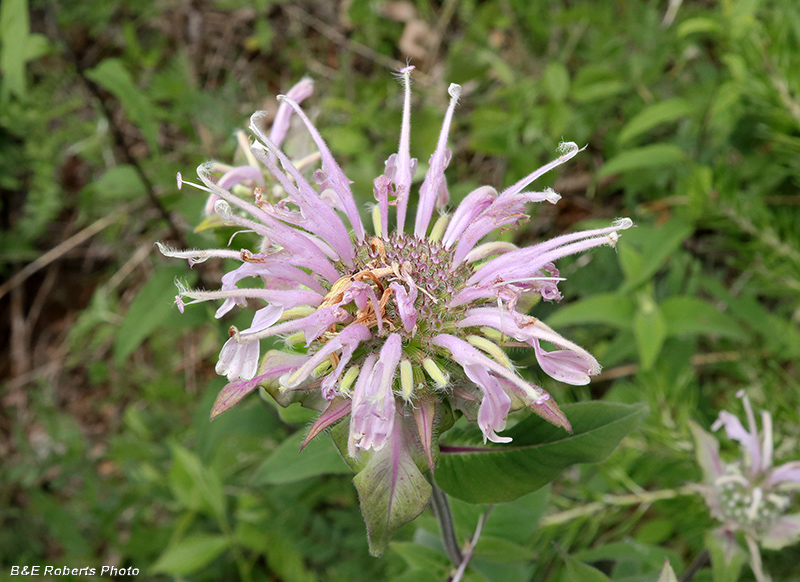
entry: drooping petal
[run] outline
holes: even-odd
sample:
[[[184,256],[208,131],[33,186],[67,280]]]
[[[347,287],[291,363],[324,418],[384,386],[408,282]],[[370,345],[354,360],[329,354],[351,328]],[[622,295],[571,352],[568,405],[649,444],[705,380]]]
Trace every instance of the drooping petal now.
[[[590,376],[598,374],[601,368],[597,360],[581,347],[565,338],[537,319],[514,312],[492,308],[475,308],[467,311],[463,318],[456,324],[460,327],[485,326],[492,327],[514,339],[528,343],[536,349],[536,344],[542,339],[570,352],[571,356],[560,352],[546,352],[539,347],[536,353],[537,359],[545,372],[560,380],[582,385],[588,383]]]
[[[487,369],[479,365],[464,365],[463,368],[466,374],[484,392],[478,414],[478,424],[484,434],[484,443],[487,439],[493,442],[502,443],[511,442],[511,437],[499,437],[495,431],[502,431],[505,427],[508,414],[510,410],[511,400],[501,386],[497,379],[491,375]]]
[[[229,382],[241,379],[244,380],[251,380],[255,375],[258,367],[258,363],[260,355],[260,345],[258,341],[244,342],[240,342],[238,337],[231,337],[226,342],[220,352],[219,358],[215,368],[217,374],[226,376]]]
[[[366,362],[357,382],[353,396],[352,413],[349,448],[353,457],[358,450],[380,450],[385,444],[391,432],[395,416],[395,401],[393,393],[393,380],[402,354],[401,336],[394,332],[385,341],[377,361],[369,372],[369,376],[365,377],[367,370]]]
[[[544,391],[526,382],[515,373],[482,353],[468,343],[450,334],[440,334],[431,339],[431,344],[445,348],[450,352],[452,360],[459,363],[462,367],[472,365],[481,366],[498,377],[506,379],[514,384],[527,394],[530,399],[536,401],[545,401]]]
[[[597,369],[598,365],[595,359],[587,359],[585,354],[566,350],[547,351],[542,348],[538,339],[532,338],[533,344],[537,361],[544,372],[556,380],[574,385],[587,385],[590,380],[589,373]]]

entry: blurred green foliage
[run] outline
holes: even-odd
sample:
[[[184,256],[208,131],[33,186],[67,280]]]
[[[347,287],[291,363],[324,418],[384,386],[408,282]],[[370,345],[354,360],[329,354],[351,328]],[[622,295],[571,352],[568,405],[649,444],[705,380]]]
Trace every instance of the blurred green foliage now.
[[[295,3],[267,0],[58,2],[5,0],[0,5],[0,192],[0,280],[10,281],[25,265],[83,229],[104,221],[90,241],[4,292],[4,385],[0,431],[0,568],[23,564],[135,566],[146,580],[445,580],[451,569],[431,514],[405,527],[382,560],[369,558],[355,490],[327,442],[303,454],[288,455],[310,418],[302,411],[278,411],[256,397],[209,425],[207,414],[223,381],[212,374],[216,354],[234,319],[214,324],[211,306],[194,306],[181,316],[170,304],[175,275],[212,286],[220,267],[180,268],[149,251],[154,240],[199,247],[223,246],[232,232],[194,233],[204,199],[174,188],[174,177],[210,157],[229,161],[236,146],[233,134],[255,109],[275,109],[273,97],[308,72],[318,81],[311,110],[363,202],[371,200],[372,180],[397,145],[400,93],[387,64],[404,62],[404,22],[388,13],[389,2]],[[800,439],[800,308],[800,14],[793,0],[683,1],[671,21],[664,2],[487,0],[437,3],[420,0],[407,4],[435,41],[419,56],[411,150],[424,166],[433,148],[449,81],[465,86],[451,139],[454,158],[447,175],[456,202],[478,184],[509,185],[551,157],[562,138],[588,145],[588,150],[538,184],[554,186],[565,197],[557,207],[537,209],[519,243],[629,215],[639,227],[623,234],[616,255],[606,249],[560,263],[565,299],[560,305],[537,305],[533,313],[592,351],[606,367],[605,375],[585,388],[561,386],[538,372],[530,353],[512,349],[516,363],[563,404],[593,399],[650,405],[650,417],[605,463],[567,470],[553,485],[493,509],[465,581],[656,580],[667,556],[679,576],[701,552],[712,521],[700,497],[683,494],[647,502],[614,504],[615,495],[677,489],[699,479],[686,420],[708,425],[741,388],[774,415],[779,459],[797,458]],[[775,582],[800,579],[800,548],[763,554]],[[452,501],[459,540],[468,540],[486,507]],[[153,200],[170,213],[179,241]],[[693,580],[711,581],[711,569],[704,569]],[[740,579],[754,579],[746,565]]]

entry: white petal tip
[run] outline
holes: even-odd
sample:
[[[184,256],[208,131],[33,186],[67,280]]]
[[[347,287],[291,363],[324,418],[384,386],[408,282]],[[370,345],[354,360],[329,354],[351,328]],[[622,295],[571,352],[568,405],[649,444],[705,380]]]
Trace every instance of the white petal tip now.
[[[561,198],[561,195],[556,192],[551,188],[547,188],[545,191],[546,196],[546,200],[552,204],[556,204]]]
[[[634,226],[633,221],[629,218],[620,218],[614,221],[613,227],[620,230],[625,230],[630,228]]]
[[[448,92],[449,95],[456,100],[459,99],[462,91],[462,86],[457,84],[453,83],[449,85]]]
[[[182,190],[183,181],[181,172],[177,172],[176,179],[177,186],[178,190]]]
[[[564,156],[573,155],[577,154],[580,150],[575,142],[561,142],[558,147],[557,150],[560,156]]]
[[[224,220],[230,220],[232,217],[232,210],[228,202],[222,199],[215,201],[214,206],[214,212]]]

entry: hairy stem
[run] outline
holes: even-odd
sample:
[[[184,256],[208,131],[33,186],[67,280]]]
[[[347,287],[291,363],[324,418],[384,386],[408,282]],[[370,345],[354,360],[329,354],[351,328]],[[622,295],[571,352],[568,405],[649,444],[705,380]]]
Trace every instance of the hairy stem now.
[[[451,561],[457,566],[462,563],[463,558],[456,535],[452,516],[446,494],[431,480],[432,489],[431,502],[431,507],[433,512],[439,523],[442,537],[446,552]]]

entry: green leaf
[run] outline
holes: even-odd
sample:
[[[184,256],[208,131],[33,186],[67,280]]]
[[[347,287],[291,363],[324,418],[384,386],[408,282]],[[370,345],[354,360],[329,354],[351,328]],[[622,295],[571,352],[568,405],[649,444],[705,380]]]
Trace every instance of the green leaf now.
[[[695,108],[686,100],[679,98],[674,98],[658,102],[642,110],[627,123],[620,132],[617,143],[622,146],[660,124],[682,119],[692,114]]]
[[[684,162],[688,159],[687,155],[677,146],[670,144],[653,144],[624,151],[607,162],[601,168],[597,174],[598,178],[601,178],[617,174],[622,174],[631,171]]]
[[[521,545],[529,544],[538,532],[538,523],[549,505],[551,487],[547,485],[510,503],[505,503],[494,506],[490,517],[483,530],[483,535],[503,538]],[[474,530],[474,525],[485,510],[485,507],[478,506],[479,510],[469,524]],[[461,502],[457,500],[451,500],[451,506]]]
[[[2,37],[2,52],[0,52],[0,71],[2,71],[2,84],[0,92],[0,101],[6,101],[13,94],[20,98],[25,98],[26,88],[25,70],[27,47],[29,36],[29,16],[27,0],[4,0],[0,6],[0,37]]]
[[[556,546],[567,567],[567,579],[573,582],[611,582],[611,580],[600,571],[582,562],[576,558],[567,554],[561,547]]]
[[[392,578],[389,582],[441,582],[443,578],[435,573],[427,570],[416,570],[412,569],[404,573],[398,577]]]
[[[228,545],[226,538],[221,535],[212,535],[202,534],[185,538],[164,551],[150,569],[151,574],[162,573],[174,575],[185,575],[199,570],[211,562],[225,551]]]
[[[172,453],[173,463],[169,472],[170,486],[177,499],[186,507],[195,511],[203,511],[220,519],[224,518],[225,508],[225,497],[221,480],[218,474],[210,469],[205,467],[196,455],[178,443],[172,442],[170,446]]]
[[[611,97],[626,90],[628,86],[622,80],[616,70],[606,65],[596,65],[590,64],[579,69],[571,86],[571,96],[574,101],[581,104],[589,103]]]
[[[482,535],[475,549],[475,555],[488,560],[505,563],[510,562],[529,561],[536,558],[536,552],[530,548],[521,545],[500,537]]]
[[[577,463],[591,463],[603,461],[630,432],[649,414],[645,404],[630,405],[602,402],[587,402],[561,406],[575,431],[571,435],[532,414],[503,434],[513,438],[513,442],[507,445],[483,444],[480,431],[472,426],[457,432],[452,429],[446,434],[447,444],[441,447],[440,461],[435,474],[437,484],[450,495],[471,503],[494,503],[510,501],[540,488],[553,480],[567,467]]]
[[[547,324],[557,328],[568,325],[591,323],[605,324],[624,329],[630,329],[636,307],[634,300],[630,296],[613,293],[595,295],[561,307],[547,319]]]
[[[666,263],[670,256],[694,231],[692,225],[674,219],[657,228],[645,226],[629,230],[621,239],[618,246],[620,260],[627,279],[617,293],[626,293],[651,279],[654,274]],[[631,247],[637,249],[640,255],[632,258]]]
[[[325,435],[320,435],[313,439],[301,452],[300,448],[305,434],[301,431],[288,438],[268,457],[256,471],[253,480],[254,485],[272,485],[289,483],[316,476],[327,474],[351,474],[352,470],[344,461],[331,440]]]
[[[692,34],[714,34],[720,30],[720,24],[715,20],[708,17],[694,17],[684,21],[677,27],[677,34],[678,38],[684,38]]]
[[[658,305],[650,298],[645,298],[634,316],[634,331],[642,370],[649,370],[655,362],[660,352],[667,334],[667,325]]]
[[[158,152],[157,134],[159,130],[155,115],[159,113],[158,109],[144,93],[135,84],[132,77],[120,59],[110,58],[102,61],[96,68],[85,71],[87,77],[112,93],[120,102],[132,121],[140,128],[152,152]]]
[[[439,580],[444,579],[451,568],[452,564],[446,556],[435,550],[415,542],[391,542],[391,549],[399,555],[412,570],[422,570],[436,573]]]
[[[622,290],[624,292],[628,291],[628,281],[632,280],[641,281],[647,279],[640,276],[644,270],[645,264],[642,253],[634,248],[631,244],[622,244],[617,247],[618,256],[621,268],[626,278],[626,284],[623,285]]]
[[[92,188],[105,199],[116,201],[130,201],[146,194],[146,188],[133,166],[129,165],[119,165],[112,168],[106,172],[91,184]]]
[[[176,278],[187,276],[186,268],[180,266],[162,268],[156,271],[152,278],[143,286],[129,306],[115,339],[114,348],[115,362],[120,366],[134,350],[140,346],[142,342],[161,326],[174,310],[178,312],[173,302],[175,294],[175,282]]]
[[[577,552],[575,557],[583,561],[592,562],[607,560],[617,562],[617,568],[624,563],[633,563],[640,566],[635,571],[650,571],[658,569],[663,566],[665,560],[672,560],[679,564],[680,555],[673,551],[656,546],[631,540],[621,542],[605,544],[596,548]]]
[[[569,74],[566,67],[560,62],[553,61],[547,65],[542,75],[542,88],[552,101],[557,102],[563,102],[566,98],[569,92],[570,81]]]
[[[693,335],[717,335],[743,341],[747,339],[748,335],[734,319],[704,300],[695,297],[685,296],[669,297],[659,305],[666,324],[666,332],[668,336]]]

